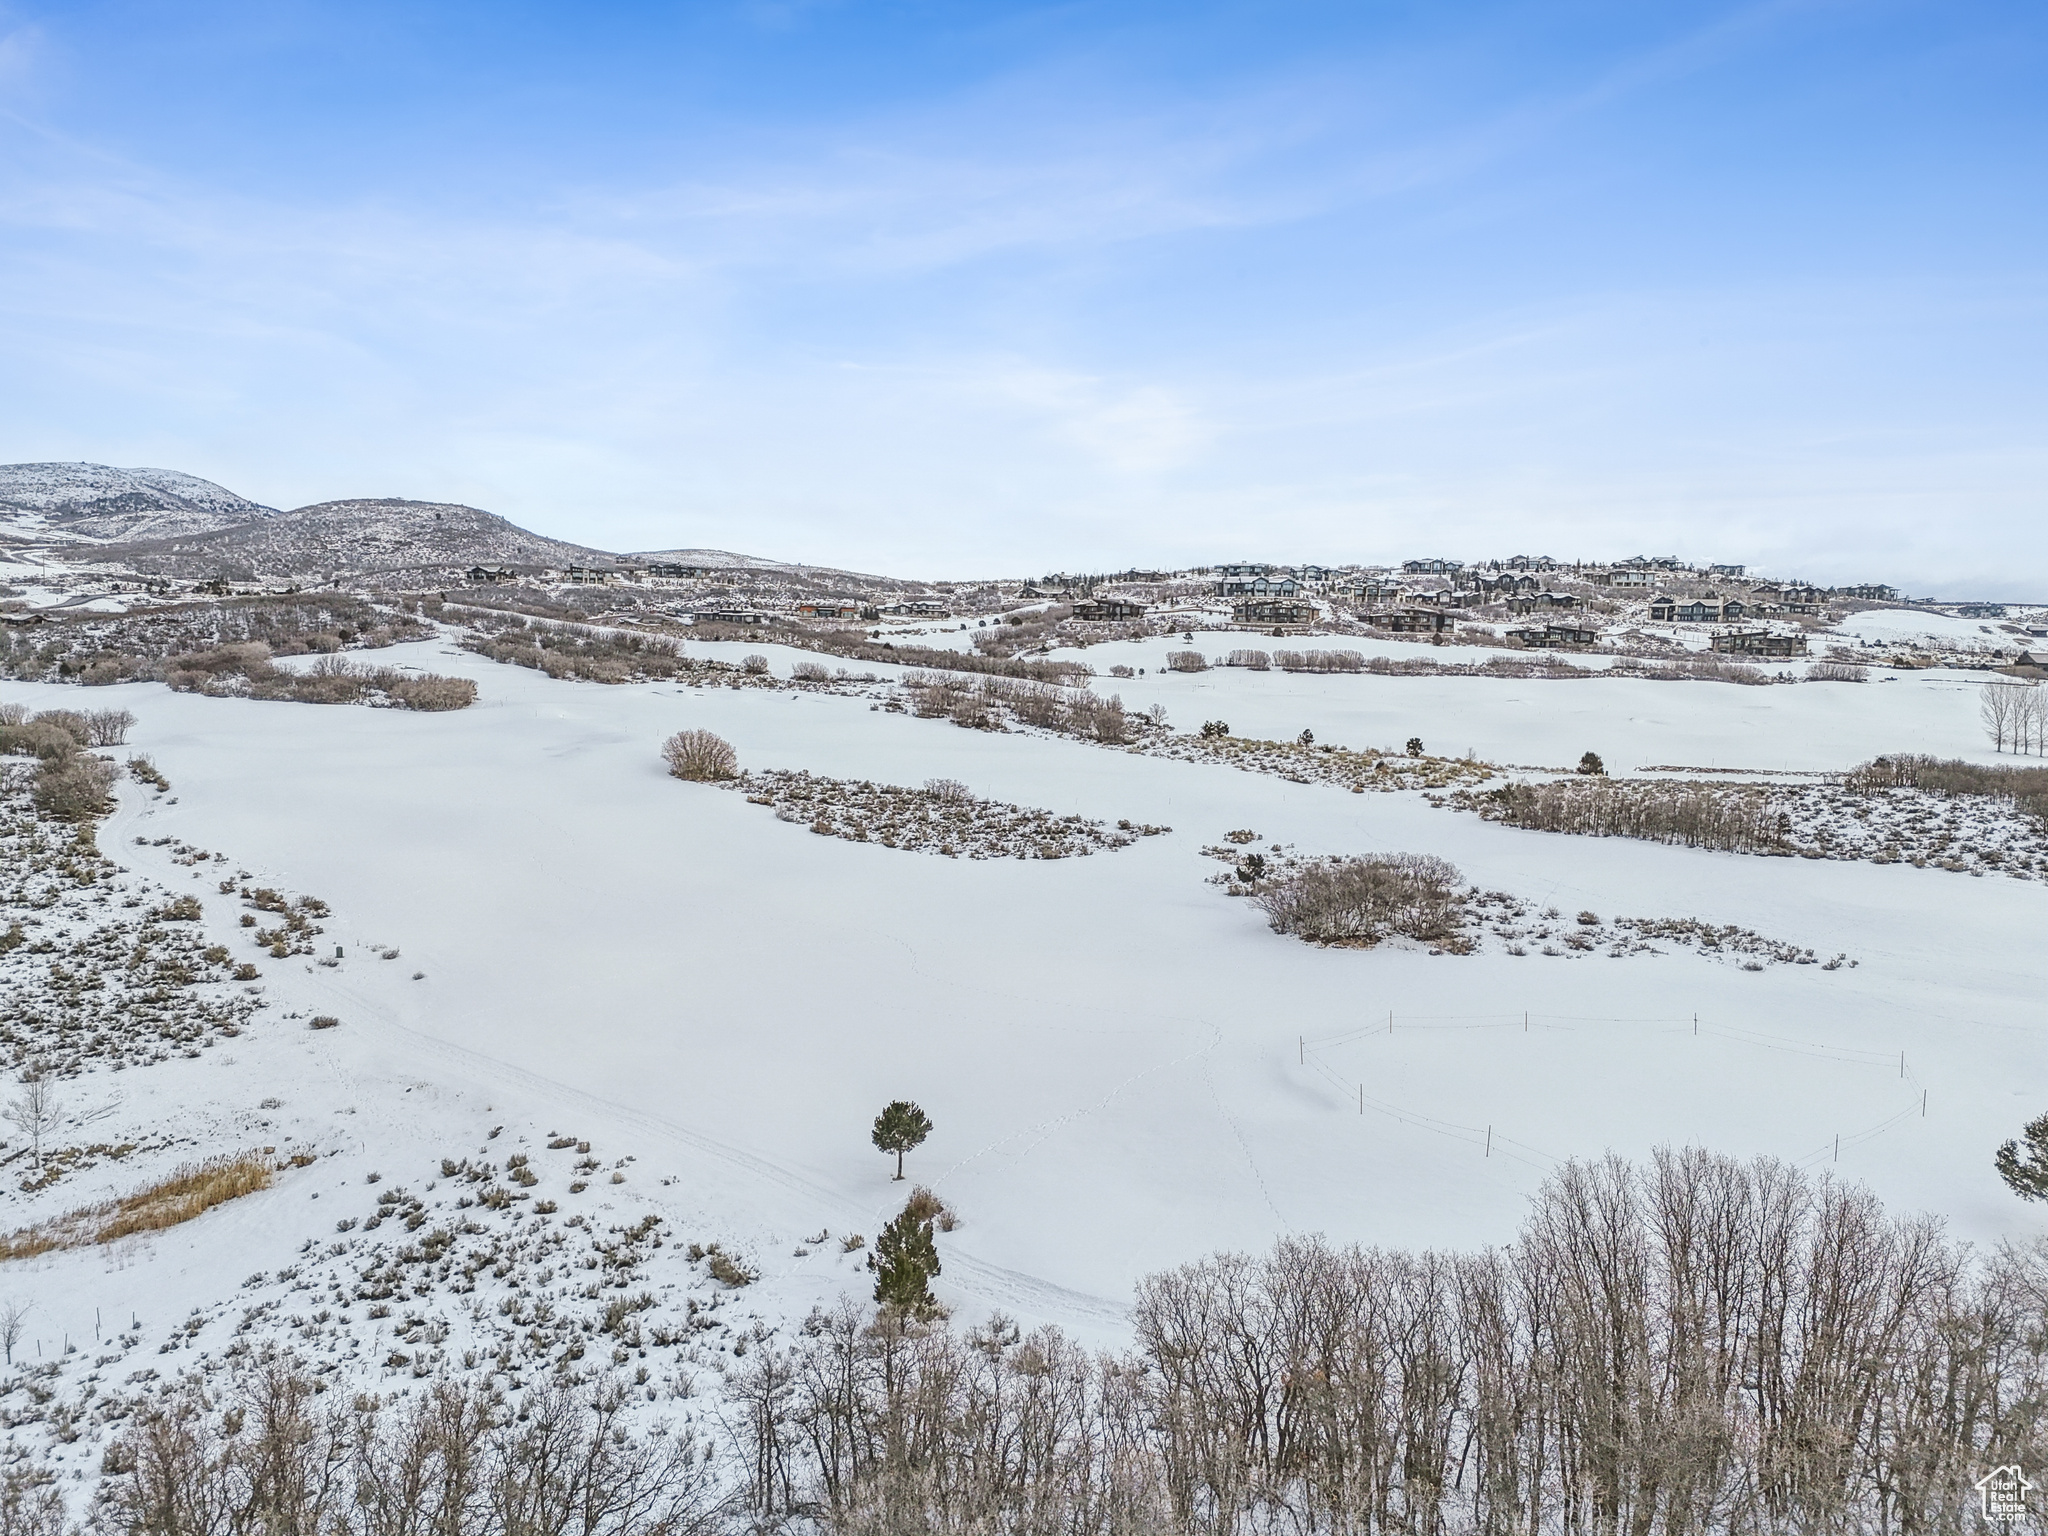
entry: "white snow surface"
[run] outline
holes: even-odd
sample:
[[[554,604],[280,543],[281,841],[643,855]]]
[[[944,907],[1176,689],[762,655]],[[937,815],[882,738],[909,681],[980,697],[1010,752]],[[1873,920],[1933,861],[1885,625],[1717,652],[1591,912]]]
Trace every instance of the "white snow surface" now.
[[[1872,609],[1851,614],[1834,625],[1834,632],[1851,639],[1892,643],[1924,643],[1960,649],[2008,649],[2024,642],[1994,620],[1963,618],[1905,609]]]
[[[96,1314],[165,1327],[361,1212],[366,1172],[419,1187],[444,1157],[537,1146],[557,1130],[634,1161],[627,1182],[562,1200],[611,1220],[663,1213],[681,1239],[720,1239],[762,1266],[746,1305],[780,1319],[869,1281],[834,1242],[795,1258],[810,1233],[876,1232],[905,1196],[867,1132],[885,1101],[916,1098],[937,1126],[908,1169],[958,1208],[937,1290],[969,1316],[994,1308],[1115,1342],[1138,1277],[1221,1248],[1260,1248],[1286,1232],[1389,1245],[1480,1246],[1511,1238],[1530,1192],[1560,1159],[1679,1143],[1824,1165],[1980,1241],[2040,1228],[1993,1174],[1991,1150],[2044,1107],[2039,885],[1900,866],[1761,858],[1512,830],[1402,794],[1360,794],[1025,734],[985,734],[815,693],[562,683],[429,641],[378,658],[475,678],[480,702],[449,715],[216,699],[139,685],[94,690],[94,707],[128,707],[175,800],[128,785],[99,842],[118,861],[206,899],[206,927],[244,957],[235,904],[138,835],[218,849],[257,883],[320,896],[339,968],[261,960],[272,1006],[243,1037],[198,1059],[79,1079],[68,1098],[213,1145],[311,1145],[318,1163],[166,1235],[8,1265],[7,1295],[33,1301],[32,1336],[91,1338]],[[1410,737],[1504,762],[1566,764],[1594,748],[1616,772],[1653,763],[1826,770],[1899,749],[1980,757],[1973,685],[1931,674],[1854,687],[1157,672],[1174,640],[1088,650],[1149,671],[1114,687],[1133,708],[1161,701],[1180,730],[1220,716],[1239,733],[1389,747]],[[1270,933],[1255,907],[1204,882],[1221,867],[1196,851],[1237,827],[1309,853],[1435,852],[1480,885],[1607,917],[1699,917],[1856,960],[1856,967],[1740,967],[1687,952],[1629,960],[1314,948]],[[956,861],[810,835],[736,794],[666,778],[656,747],[683,726],[724,734],[745,764],[915,785],[942,776],[1018,804],[1174,827],[1127,850],[1056,862]],[[37,1214],[134,1187],[135,1170],[112,1164],[66,1181]],[[77,689],[0,684],[0,701],[77,708]],[[780,674],[800,652],[689,643],[693,655],[768,654]],[[341,1017],[317,1035],[289,1016]]]

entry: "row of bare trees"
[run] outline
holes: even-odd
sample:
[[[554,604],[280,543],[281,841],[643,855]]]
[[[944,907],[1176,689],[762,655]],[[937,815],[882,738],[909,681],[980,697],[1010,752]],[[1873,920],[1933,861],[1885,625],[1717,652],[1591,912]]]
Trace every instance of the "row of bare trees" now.
[[[1613,1158],[1564,1166],[1544,1184],[1515,1243],[1479,1254],[1368,1249],[1290,1237],[1264,1256],[1220,1255],[1141,1283],[1129,1352],[1092,1352],[1050,1328],[1026,1334],[1000,1317],[964,1330],[852,1304],[816,1312],[792,1342],[759,1334],[727,1377],[711,1442],[637,1427],[620,1390],[578,1401],[546,1388],[513,1399],[445,1384],[407,1406],[323,1398],[305,1376],[279,1366],[256,1374],[232,1401],[189,1387],[143,1403],[107,1454],[94,1525],[131,1536],[654,1536],[775,1531],[858,1536],[1741,1536],[1973,1532],[1971,1484],[1996,1466],[2048,1464],[2048,1244],[1975,1257],[1930,1220],[1889,1217],[1867,1191],[1778,1164],[1666,1149],[1645,1166]],[[46,1481],[18,1462],[0,1494],[0,1529],[55,1536],[62,1512]]]
[[[1646,1168],[1615,1159],[1567,1165],[1544,1185],[1517,1243],[1477,1255],[1334,1247],[1317,1238],[1284,1240],[1266,1257],[1221,1256],[1146,1280],[1139,1292],[1133,1353],[1092,1355],[1051,1329],[1025,1335],[1000,1320],[963,1333],[844,1311],[816,1315],[797,1346],[756,1350],[732,1385],[751,1518],[869,1536],[981,1532],[1035,1536],[1158,1533],[1485,1533],[1489,1536],[1704,1536],[1708,1533],[1935,1532],[1970,1530],[1971,1482],[1999,1463],[2043,1464],[2048,1387],[2042,1327],[2048,1257],[2012,1249],[1977,1263],[1930,1220],[1889,1218],[1870,1194],[1766,1160],[1748,1163],[1691,1150],[1660,1152]]]
[[[2048,692],[2029,681],[1988,683],[1980,689],[1980,718],[1997,751],[2040,755],[2048,751]]]

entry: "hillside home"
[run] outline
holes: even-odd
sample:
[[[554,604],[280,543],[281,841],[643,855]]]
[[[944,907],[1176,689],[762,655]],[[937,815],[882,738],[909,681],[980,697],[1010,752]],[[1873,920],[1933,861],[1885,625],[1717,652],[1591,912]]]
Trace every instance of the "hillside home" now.
[[[1595,644],[1600,636],[1596,626],[1563,621],[1508,631],[1510,637],[1528,646],[1589,646]]]
[[[1800,656],[1807,654],[1807,637],[1802,634],[1782,634],[1765,631],[1727,631],[1711,636],[1710,647],[1713,651],[1727,654],[1773,656]]]
[[[1123,621],[1143,618],[1147,611],[1146,605],[1119,598],[1105,598],[1076,603],[1072,609],[1072,618],[1088,621]]]
[[[1507,605],[1511,613],[1523,614],[1538,610],[1567,610],[1582,606],[1576,595],[1546,590],[1523,594],[1510,599]]]
[[[1683,600],[1661,595],[1651,599],[1649,617],[1654,621],[1684,623],[1721,623],[1741,619],[1748,611],[1747,605],[1735,598],[1724,599],[1712,593],[1703,597]]]
[[[1248,577],[1225,577],[1218,585],[1218,595],[1225,596],[1243,595],[1285,597],[1298,596],[1302,590],[1302,582],[1290,575],[1259,575]]]
[[[1463,562],[1437,558],[1405,561],[1401,569],[1406,573],[1412,575],[1456,575],[1464,569]]]
[[[1896,601],[1898,596],[1895,588],[1879,583],[1833,588],[1834,595],[1857,600],[1880,602]]]
[[[1282,598],[1254,598],[1234,604],[1232,612],[1234,623],[1263,626],[1297,625],[1311,623],[1318,617],[1317,609],[1310,603]]]
[[[1648,571],[1638,568],[1617,568],[1605,572],[1595,579],[1610,588],[1627,589],[1648,589],[1653,583]]]
[[[1377,612],[1367,616],[1369,621],[1394,633],[1441,633],[1455,628],[1455,623],[1450,613],[1440,609],[1424,607],[1408,607]]]

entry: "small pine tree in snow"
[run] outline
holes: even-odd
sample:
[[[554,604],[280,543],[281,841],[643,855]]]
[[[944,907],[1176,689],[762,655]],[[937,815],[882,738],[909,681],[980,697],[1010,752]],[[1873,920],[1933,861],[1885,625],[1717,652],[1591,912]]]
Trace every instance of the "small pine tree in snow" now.
[[[893,1101],[876,1117],[871,1134],[873,1143],[879,1151],[896,1154],[897,1164],[894,1180],[903,1179],[903,1155],[921,1144],[932,1130],[932,1122],[918,1105],[910,1101]]]
[[[1405,750],[1407,755],[1411,757],[1420,757],[1425,755],[1424,744],[1420,737],[1412,737],[1407,740]]]
[[[2048,1113],[2026,1124],[2023,1133],[2026,1154],[2022,1159],[2020,1142],[2009,1140],[1998,1149],[1995,1158],[1997,1171],[2014,1193],[2028,1200],[2048,1199]]]
[[[937,1308],[928,1285],[941,1271],[930,1220],[920,1220],[915,1207],[907,1207],[881,1232],[867,1266],[877,1275],[874,1298],[878,1304],[915,1316],[927,1316]]]
[[[1582,757],[1576,771],[1579,775],[1592,776],[1605,776],[1604,762],[1596,752],[1588,751]]]

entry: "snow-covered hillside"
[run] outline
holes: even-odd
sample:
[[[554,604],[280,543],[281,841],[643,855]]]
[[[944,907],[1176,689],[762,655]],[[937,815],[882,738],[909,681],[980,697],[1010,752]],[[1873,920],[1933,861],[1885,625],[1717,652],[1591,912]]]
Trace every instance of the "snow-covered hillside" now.
[[[474,563],[537,566],[607,563],[613,558],[603,552],[534,534],[493,514],[462,505],[388,498],[335,501],[296,509],[256,523],[190,536],[135,543],[101,553],[138,571],[191,578],[227,571],[258,580],[314,580],[415,575],[427,580]]]
[[[78,462],[0,464],[0,515],[12,531],[46,539],[111,541],[166,538],[204,533],[265,518],[273,511],[205,479],[177,471],[147,468],[125,468]]]

